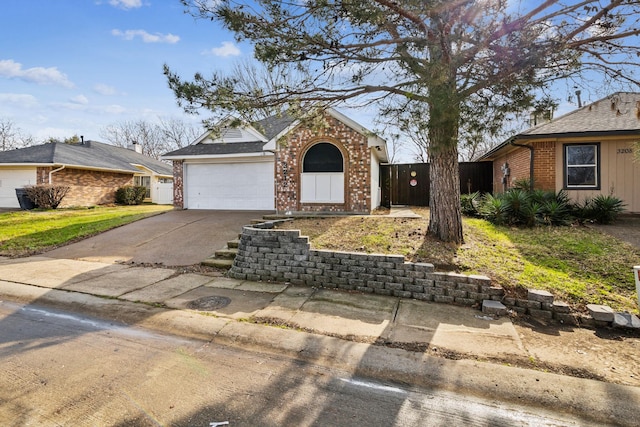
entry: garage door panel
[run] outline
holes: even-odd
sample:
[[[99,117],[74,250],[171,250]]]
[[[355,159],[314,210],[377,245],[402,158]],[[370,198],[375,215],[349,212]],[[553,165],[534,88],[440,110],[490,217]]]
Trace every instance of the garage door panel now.
[[[274,210],[274,166],[272,162],[255,162],[251,163],[215,164],[186,164],[185,205],[186,209],[217,209],[240,210]]]
[[[34,168],[24,169],[25,168],[6,169],[4,168],[0,170],[0,207],[5,208],[20,208],[15,189],[24,187],[26,185],[36,185],[36,172]]]

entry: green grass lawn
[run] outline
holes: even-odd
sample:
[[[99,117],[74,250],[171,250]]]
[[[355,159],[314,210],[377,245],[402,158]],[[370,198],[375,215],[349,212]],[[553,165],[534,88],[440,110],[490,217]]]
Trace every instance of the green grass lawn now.
[[[96,207],[84,209],[63,209],[40,211],[21,211],[0,213],[0,256],[23,256],[37,253],[117,227],[153,215],[171,210],[172,206],[162,205],[140,205],[134,206]]]
[[[558,227],[516,228],[495,226],[484,220],[464,218],[465,244],[460,247],[442,243],[426,235],[428,220],[427,211],[415,210],[424,216],[419,219],[390,218],[381,216],[299,219],[282,226],[291,229],[300,229],[302,234],[309,236],[312,248],[375,253],[403,254],[407,260],[432,263],[441,271],[456,271],[465,273],[486,275],[514,296],[524,296],[529,288],[548,290],[559,300],[564,300],[580,310],[588,303],[606,304],[617,310],[626,310],[639,313],[632,267],[640,264],[640,250],[626,243],[590,227]]]

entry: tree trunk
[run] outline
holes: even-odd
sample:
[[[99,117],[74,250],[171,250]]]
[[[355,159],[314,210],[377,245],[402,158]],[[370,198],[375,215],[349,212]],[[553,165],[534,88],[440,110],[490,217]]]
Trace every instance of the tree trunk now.
[[[429,232],[441,241],[459,244],[463,243],[463,234],[460,201],[459,166],[458,161],[458,151],[456,145],[451,145],[434,152],[430,151],[430,213]]]
[[[460,201],[459,167],[458,158],[458,134],[460,114],[460,110],[455,91],[455,83],[450,81],[449,84],[434,85],[430,90],[429,115],[429,146],[428,151],[430,162],[430,214],[429,233],[436,237],[441,241],[459,244],[463,243],[463,234]]]

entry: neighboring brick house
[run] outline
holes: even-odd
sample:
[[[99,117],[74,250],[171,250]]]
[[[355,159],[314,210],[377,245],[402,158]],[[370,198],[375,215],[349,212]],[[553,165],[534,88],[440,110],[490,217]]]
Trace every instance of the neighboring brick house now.
[[[219,137],[213,138],[207,132],[189,146],[166,154],[162,158],[174,161],[174,206],[185,209],[264,210],[282,213],[321,212],[369,213],[380,205],[380,164],[388,161],[386,142],[336,110],[326,109],[321,121],[315,120],[313,126],[289,116],[271,117],[255,123],[235,128],[223,126]]]
[[[172,204],[172,170],[170,165],[139,153],[135,148],[128,149],[93,141],[83,141],[73,144],[53,142],[9,151],[0,152],[0,208],[15,208],[19,207],[15,189],[26,185],[49,184],[70,186],[70,190],[63,200],[61,207],[86,206],[114,203],[116,189],[126,185],[140,185],[148,187],[148,199],[157,204]]]
[[[479,161],[493,161],[494,193],[501,193],[511,188],[516,180],[533,178],[533,188],[556,191],[565,190],[573,201],[581,201],[599,194],[614,195],[624,201],[629,212],[640,213],[640,163],[634,162],[632,145],[640,140],[640,93],[619,92],[599,100],[558,118],[531,128],[507,140],[480,158]]]

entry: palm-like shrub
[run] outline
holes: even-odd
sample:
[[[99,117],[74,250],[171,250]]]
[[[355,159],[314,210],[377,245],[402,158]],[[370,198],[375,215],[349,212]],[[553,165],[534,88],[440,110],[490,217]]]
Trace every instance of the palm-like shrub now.
[[[475,192],[468,194],[461,194],[461,210],[464,215],[473,216],[479,216],[480,214],[478,209],[481,203],[481,197],[479,192]]]
[[[622,200],[614,196],[608,195],[599,195],[590,200],[589,208],[588,211],[590,215],[590,219],[594,220],[601,224],[609,224],[615,221],[618,215],[625,210],[625,205]]]
[[[509,223],[510,215],[511,217],[510,207],[507,202],[503,199],[502,195],[494,196],[490,194],[486,194],[482,199],[479,211],[481,216],[496,225],[505,225]]]

